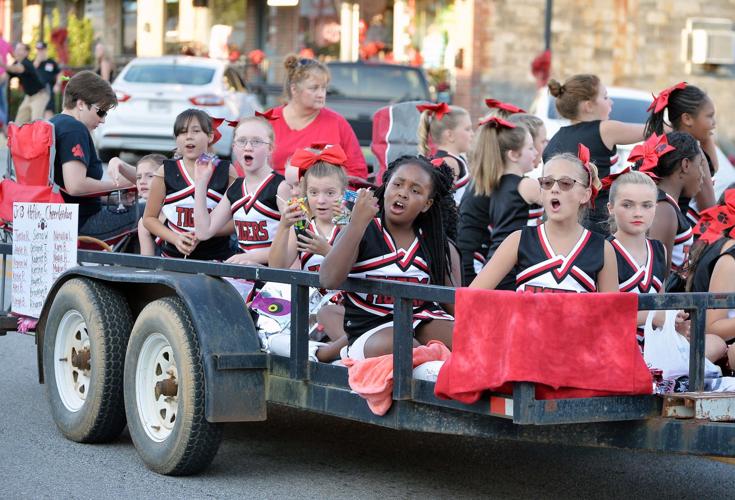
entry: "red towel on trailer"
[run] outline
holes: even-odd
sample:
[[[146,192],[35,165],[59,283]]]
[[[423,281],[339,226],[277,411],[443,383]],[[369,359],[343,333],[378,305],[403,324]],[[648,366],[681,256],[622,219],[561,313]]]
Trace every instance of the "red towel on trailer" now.
[[[556,399],[613,395],[652,394],[652,378],[636,343],[637,295],[624,293],[520,293],[504,291],[491,291],[463,288],[456,291],[455,322],[452,354],[439,373],[435,389],[437,396],[472,404],[479,399],[483,391],[511,392],[513,382],[536,382],[536,399]]]

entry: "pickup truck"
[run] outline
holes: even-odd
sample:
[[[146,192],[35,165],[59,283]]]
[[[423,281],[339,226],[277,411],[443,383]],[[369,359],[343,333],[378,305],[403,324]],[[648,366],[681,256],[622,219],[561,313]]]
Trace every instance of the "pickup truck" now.
[[[379,109],[387,105],[404,101],[421,100],[428,101],[433,100],[427,78],[423,70],[417,67],[394,64],[366,62],[331,62],[327,64],[332,74],[327,96],[327,106],[345,117],[353,128],[361,146],[369,147],[372,137],[372,115]],[[281,103],[282,84],[265,84],[255,91],[260,94],[264,107],[269,108]]]

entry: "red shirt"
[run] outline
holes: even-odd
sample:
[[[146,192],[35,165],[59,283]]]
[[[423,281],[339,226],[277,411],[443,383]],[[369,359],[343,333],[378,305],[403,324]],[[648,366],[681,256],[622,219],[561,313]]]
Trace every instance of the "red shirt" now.
[[[275,149],[272,155],[272,168],[280,174],[284,173],[286,160],[299,148],[306,148],[316,143],[341,145],[347,156],[345,168],[347,175],[354,176],[365,180],[367,176],[367,166],[358,141],[354,132],[345,118],[328,108],[323,108],[312,122],[301,130],[294,130],[290,128],[283,117],[283,106],[275,107],[273,115],[280,118],[271,122],[275,135]]]

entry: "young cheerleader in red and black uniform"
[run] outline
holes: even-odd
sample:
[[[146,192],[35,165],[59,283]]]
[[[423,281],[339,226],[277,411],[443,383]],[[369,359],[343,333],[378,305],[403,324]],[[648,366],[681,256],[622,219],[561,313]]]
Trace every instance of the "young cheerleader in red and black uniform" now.
[[[543,176],[539,179],[546,218],[544,223],[535,227],[526,227],[513,233],[503,242],[490,260],[470,286],[474,288],[495,289],[507,274],[515,269],[517,291],[548,292],[618,292],[616,256],[612,246],[602,235],[592,232],[580,225],[579,220],[580,214],[591,202],[600,186],[596,168],[583,153],[582,159],[566,153],[551,158],[544,166]]]
[[[455,205],[451,195],[452,177],[450,168],[443,162],[437,167],[423,157],[401,157],[390,164],[384,175],[383,184],[376,192],[376,197],[368,190],[360,190],[349,224],[341,232],[335,244],[324,260],[320,270],[320,282],[326,288],[335,289],[348,277],[353,277],[407,281],[426,284],[431,283],[455,286],[459,283],[459,255],[452,251],[444,230],[442,211]],[[344,328],[350,344],[344,355],[356,360],[392,353],[393,345],[393,302],[391,297],[357,293],[345,293],[345,309]],[[423,303],[414,306],[415,341],[424,344],[433,339],[438,339],[451,348],[453,318],[436,303]],[[445,306],[450,313],[453,308]]]
[[[279,195],[282,199],[288,198],[290,190],[283,177],[271,170],[270,163],[270,156],[273,149],[273,131],[268,119],[258,116],[240,120],[233,134],[233,155],[244,170],[246,176],[237,178],[228,189],[225,197],[212,209],[206,202],[206,185],[211,173],[211,166],[197,164],[195,221],[197,237],[202,240],[211,238],[233,221],[238,242],[241,252],[232,256],[227,262],[241,264],[267,264],[269,252],[280,221],[280,212],[283,208],[278,200]]]
[[[571,77],[563,85],[552,79],[548,85],[550,94],[556,98],[555,104],[558,112],[561,116],[570,120],[572,124],[563,127],[551,138],[543,155],[544,163],[559,153],[576,153],[578,143],[584,144],[590,151],[591,161],[597,166],[601,179],[611,173],[611,169],[617,162],[617,144],[633,144],[643,140],[643,125],[623,123],[609,119],[613,103],[607,94],[607,90],[596,75],[582,74]],[[589,211],[583,224],[587,228],[604,235],[608,235],[607,226],[608,213],[606,204],[608,197],[607,191],[603,190],[599,195],[595,208]]]
[[[466,156],[471,147],[474,134],[473,126],[468,112],[463,108],[456,106],[450,106],[445,103],[418,105],[417,108],[421,113],[418,129],[418,153],[427,157],[431,156],[430,138],[436,149],[434,157],[444,159],[453,171],[454,181],[454,199],[458,206],[470,180],[470,176]]]
[[[500,118],[492,117],[482,121],[476,145],[472,155],[473,167],[473,190],[479,194],[489,196],[488,215],[492,232],[487,258],[491,258],[497,249],[510,234],[528,225],[535,225],[541,210],[541,192],[538,181],[524,176],[534,168],[537,158],[537,152],[533,144],[533,140],[528,130],[522,125],[516,125]],[[510,290],[515,289],[513,273],[509,273],[496,288]]]
[[[665,133],[666,124],[665,113],[668,118],[668,123],[674,131],[687,132],[700,142],[701,147],[708,165],[703,171],[703,180],[702,187],[696,196],[696,202],[690,202],[690,198],[685,196],[680,197],[679,204],[681,210],[689,219],[693,226],[698,222],[698,211],[703,210],[715,204],[715,196],[712,178],[718,168],[714,130],[716,125],[714,104],[704,91],[695,86],[682,82],[662,91],[654,100],[649,109],[651,114],[646,124],[645,135],[649,136],[654,133],[661,135]]]
[[[182,158],[176,160],[166,160],[152,180],[144,215],[144,226],[154,236],[163,256],[180,258],[185,257],[202,260],[225,260],[233,254],[229,242],[230,228],[223,227],[215,238],[206,241],[195,230],[194,215],[195,172],[198,165],[202,165],[200,158],[215,141],[215,132],[211,118],[203,111],[196,109],[188,109],[177,116],[174,126],[177,149]],[[202,202],[211,209],[221,200],[236,175],[230,161],[216,161],[217,165],[210,161],[209,166],[212,173],[203,186],[204,196]],[[164,222],[158,219],[161,213],[166,217]]]
[[[678,202],[681,196],[694,197],[702,186],[702,170],[706,168],[704,156],[696,139],[688,133],[672,132],[665,136],[670,150],[662,155],[651,172],[659,178],[658,185],[657,208],[653,224],[649,232],[649,238],[660,240],[667,249],[667,268],[675,273],[667,279],[666,290],[672,292],[684,290],[686,279],[686,266],[689,250],[693,242],[692,228],[685,214],[680,210]]]
[[[306,198],[310,216],[307,228],[299,234],[291,229],[297,222],[309,217],[298,204],[288,205],[282,213],[280,223],[274,239],[268,262],[270,267],[283,268],[291,268],[297,259],[301,269],[315,272],[319,271],[322,261],[333,245],[340,228],[333,221],[335,209],[339,208],[347,185],[347,178],[342,166],[347,156],[338,144],[321,150],[314,149],[298,150],[289,161],[290,165],[299,168],[301,193]]]

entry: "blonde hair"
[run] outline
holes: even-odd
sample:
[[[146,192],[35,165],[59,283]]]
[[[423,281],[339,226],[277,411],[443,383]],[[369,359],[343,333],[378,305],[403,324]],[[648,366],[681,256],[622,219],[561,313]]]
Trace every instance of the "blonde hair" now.
[[[569,119],[575,119],[579,113],[579,105],[581,102],[594,100],[598,96],[600,85],[600,79],[596,75],[590,74],[579,74],[571,77],[562,85],[557,80],[551,79],[548,84],[549,93],[556,98],[555,105],[557,110],[562,117]]]
[[[263,117],[259,116],[252,116],[250,117],[246,117],[241,119],[233,131],[233,143],[238,131],[240,127],[246,124],[252,123],[256,123],[262,125],[267,130],[268,140],[270,141],[272,149],[275,149],[275,136],[273,128],[269,120]]]
[[[515,124],[520,124],[526,127],[531,135],[534,141],[537,139],[539,131],[544,125],[543,120],[537,116],[525,113],[515,113],[508,116],[508,121]]]
[[[506,153],[510,151],[518,151],[523,147],[526,136],[529,132],[524,125],[519,125],[514,128],[498,128],[486,124],[481,126],[477,138],[471,157],[470,171],[475,193],[481,196],[488,196],[496,189],[504,172]]]
[[[322,178],[334,176],[338,179],[343,193],[348,186],[348,179],[343,167],[322,161],[319,161],[306,170],[302,178],[300,187],[302,196],[307,196],[308,179],[313,178]],[[310,149],[308,150],[317,153],[320,150]]]
[[[439,143],[443,134],[447,130],[454,130],[458,125],[461,118],[465,116],[469,116],[469,113],[463,108],[456,106],[450,106],[450,111],[443,115],[441,119],[437,119],[432,111],[423,111],[420,117],[417,134],[418,136],[418,150],[421,155],[429,156],[430,152],[429,141],[429,137],[435,145]]]
[[[650,176],[638,171],[630,171],[617,177],[610,186],[609,193],[609,203],[614,206],[617,196],[617,192],[620,187],[624,185],[644,185],[650,187],[653,191],[655,200],[657,193],[657,186]],[[608,224],[611,234],[617,231],[617,227],[614,215],[611,211],[608,218]]]
[[[290,54],[284,60],[284,66],[286,70],[286,77],[284,81],[284,95],[289,100],[292,98],[291,85],[298,84],[305,80],[316,73],[321,73],[329,82],[330,76],[330,72],[326,65],[315,59],[301,58],[296,55]]]
[[[546,162],[543,168],[545,170],[552,163],[556,161],[566,161],[578,167],[580,174],[580,178],[583,179],[583,184],[585,188],[590,188],[594,187],[598,192],[602,186],[596,165],[592,162],[588,163],[589,168],[589,172],[585,167],[581,160],[576,155],[567,152],[555,155]],[[591,206],[591,202],[589,202],[582,207]]]

